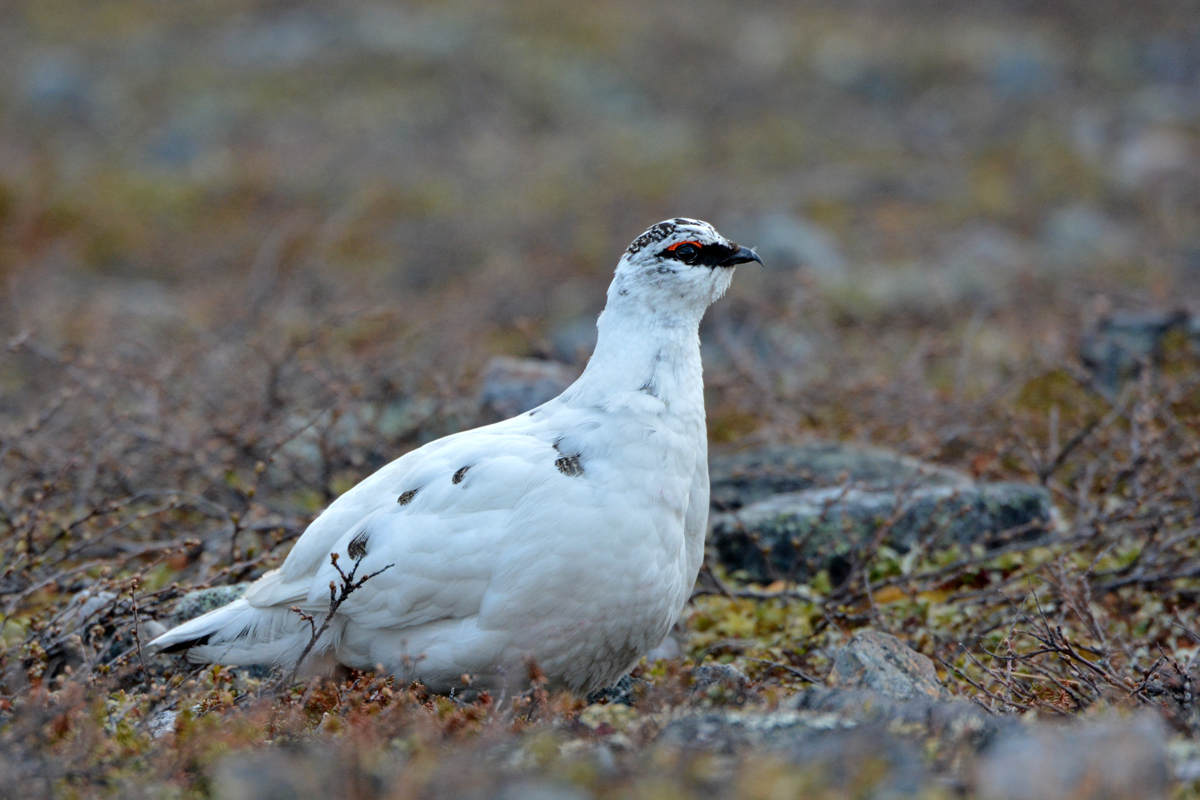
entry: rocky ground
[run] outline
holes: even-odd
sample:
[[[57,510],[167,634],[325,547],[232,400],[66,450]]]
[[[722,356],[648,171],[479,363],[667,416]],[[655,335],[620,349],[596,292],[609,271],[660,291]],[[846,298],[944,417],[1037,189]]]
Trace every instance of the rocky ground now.
[[[649,3],[451,0],[435,3],[280,0],[14,0],[0,6],[0,559],[0,784],[6,797],[696,798],[775,797],[1186,798],[1200,793],[1200,720],[1195,704],[1200,618],[1200,8],[1192,1]],[[156,631],[231,599],[273,565],[327,502],[389,460],[444,434],[511,415],[562,389],[583,368],[615,258],[652,221],[683,214],[705,218],[763,255],[767,269],[743,270],[702,326],[713,489],[708,559],[678,630],[621,684],[587,699],[533,691],[466,702],[373,675],[291,685],[267,669],[195,668],[142,650]]]

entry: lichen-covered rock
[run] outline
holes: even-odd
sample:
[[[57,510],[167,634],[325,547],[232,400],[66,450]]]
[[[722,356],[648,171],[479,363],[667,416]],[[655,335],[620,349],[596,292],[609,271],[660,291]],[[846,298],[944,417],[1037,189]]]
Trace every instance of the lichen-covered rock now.
[[[811,442],[797,445],[778,445],[714,456],[710,460],[711,501],[713,509],[718,511],[738,509],[774,495],[847,485],[870,491],[883,491],[912,486],[958,486],[971,484],[970,478],[958,472],[879,448],[856,446],[833,442]]]
[[[497,356],[490,360],[484,370],[479,397],[480,417],[489,421],[507,419],[532,409],[557,396],[575,380],[575,372],[565,365],[550,361]]]
[[[919,694],[907,700],[868,689],[850,689],[826,686],[813,686],[796,694],[780,708],[824,714],[848,723],[883,722],[891,729],[909,731],[937,739],[943,744],[957,747],[964,744],[972,753],[983,744],[992,740],[1005,725],[1013,723],[991,714],[978,705],[965,699],[949,697],[932,697],[927,694]]]
[[[979,543],[991,549],[1014,541],[1039,538],[1055,528],[1056,516],[1049,492],[1042,487],[1013,483],[976,484],[968,482],[883,491],[850,488],[823,488],[777,495],[729,512],[711,515],[709,540],[721,564],[731,571],[742,571],[747,580],[764,582],[779,579],[804,580],[826,569],[836,584],[846,574],[848,556],[887,525],[883,543],[901,553],[918,546],[941,548],[956,544],[968,547]]]
[[[180,624],[213,610],[224,606],[241,597],[251,584],[246,582],[230,585],[213,587],[194,591],[185,595],[177,602],[174,613],[174,624]]]
[[[948,698],[949,694],[939,681],[933,662],[927,657],[914,651],[894,636],[876,630],[864,629],[856,632],[845,646],[835,651],[829,681],[830,685],[837,688],[870,690],[901,700],[910,700],[922,697],[935,700]]]

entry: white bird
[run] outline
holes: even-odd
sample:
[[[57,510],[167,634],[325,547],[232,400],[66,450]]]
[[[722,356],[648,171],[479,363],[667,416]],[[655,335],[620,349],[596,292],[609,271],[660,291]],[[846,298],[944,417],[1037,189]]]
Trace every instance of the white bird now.
[[[337,499],[307,528],[281,566],[256,581],[241,599],[177,627],[150,643],[159,652],[184,652],[194,663],[270,664],[316,672],[340,664],[361,669],[382,668],[440,692],[463,688],[465,675],[475,689],[527,683],[532,661],[553,686],[584,694],[611,685],[665,638],[688,599],[702,561],[709,502],[706,428],[698,326],[707,307],[726,293],[736,264],[762,260],[701,221],[679,218],[657,224],[635,239],[618,263],[598,325],[598,343],[582,375],[558,397],[517,417],[436,440],[390,463]],[[339,567],[367,579],[331,612],[331,587],[346,584]],[[312,624],[300,617],[295,607],[312,616]]]

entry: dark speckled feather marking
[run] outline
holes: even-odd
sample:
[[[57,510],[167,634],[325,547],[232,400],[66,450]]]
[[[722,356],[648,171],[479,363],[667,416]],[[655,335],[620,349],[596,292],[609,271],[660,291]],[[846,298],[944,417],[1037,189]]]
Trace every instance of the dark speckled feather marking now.
[[[356,561],[364,557],[367,552],[368,532],[364,530],[355,536],[349,543],[347,547],[347,554],[351,559]]]
[[[655,243],[662,241],[674,233],[678,226],[673,222],[662,222],[655,225],[639,236],[633,241],[627,250],[628,254],[635,254],[649,245]]]
[[[583,474],[584,472],[578,455],[559,457],[555,462],[556,468],[563,474],[569,477],[577,477]]]
[[[455,472],[452,478],[452,483],[456,485],[461,483],[464,480],[465,476],[470,468],[470,466],[464,466]]]
[[[398,501],[399,505],[403,506],[409,504],[415,497],[419,490],[417,489],[412,489],[404,492],[399,496]]]

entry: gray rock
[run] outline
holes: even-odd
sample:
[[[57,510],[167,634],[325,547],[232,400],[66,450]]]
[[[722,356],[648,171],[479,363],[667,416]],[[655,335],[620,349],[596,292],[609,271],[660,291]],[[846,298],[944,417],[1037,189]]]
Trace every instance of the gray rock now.
[[[74,631],[81,631],[89,625],[94,623],[98,615],[106,608],[112,606],[118,598],[117,594],[107,591],[96,591],[92,589],[87,589],[74,595],[63,616],[64,623],[63,628]]]
[[[1178,737],[1174,737],[1168,744],[1168,754],[1174,779],[1180,782],[1191,782],[1200,781],[1200,743],[1193,739]]]
[[[380,5],[360,9],[353,19],[354,32],[365,50],[386,55],[401,56],[410,61],[434,61],[454,56],[470,44],[470,27],[466,22],[433,13],[416,15],[406,8]],[[355,14],[348,8],[345,13]]]
[[[714,514],[710,519],[709,541],[721,563],[730,571],[742,571],[744,579],[761,582],[781,579],[803,580],[827,569],[835,585],[845,578],[854,549],[873,539],[883,525],[891,523],[882,542],[902,554],[918,546],[939,548],[951,545],[997,547],[1014,541],[1040,539],[1055,528],[1057,516],[1049,494],[1043,487],[1011,483],[977,484],[937,485],[906,490],[872,491],[844,488],[826,488],[777,495],[734,511]]]
[[[1025,240],[1008,230],[996,225],[984,223],[973,223],[947,238],[945,252],[940,256],[937,268],[930,273],[936,277],[939,293],[949,301],[960,299],[991,306],[1017,283],[1020,277],[1027,274],[1033,259],[1031,249]]]
[[[734,510],[774,495],[851,484],[856,488],[874,491],[890,490],[907,486],[967,486],[972,481],[961,473],[883,449],[830,442],[810,442],[797,445],[779,445],[713,456],[710,460],[711,501],[714,511]]]
[[[835,651],[829,680],[831,687],[872,690],[900,700],[910,700],[922,697],[935,700],[948,699],[949,694],[939,681],[933,662],[927,657],[914,651],[894,636],[876,630],[864,629],[854,633],[847,645]]]
[[[985,749],[971,770],[970,782],[976,796],[984,800],[1156,800],[1169,797],[1171,774],[1167,756],[1166,735],[1161,723],[1154,717],[1143,715],[1130,719],[1057,726],[1045,725],[1014,727]]]
[[[989,71],[992,85],[997,95],[1008,98],[1015,97],[1026,97],[1047,91],[1057,83],[1061,69],[1059,54],[1034,39],[1025,37],[1003,38],[992,53]]]
[[[1173,660],[1166,663],[1158,663],[1144,679],[1145,695],[1159,709],[1163,719],[1175,729],[1188,732],[1191,737],[1196,737],[1200,730],[1200,709],[1196,702],[1196,688],[1200,683],[1200,667],[1191,659],[1185,668]]]
[[[700,693],[708,694],[714,690],[723,694],[729,699],[744,701],[748,696],[750,689],[750,681],[741,671],[731,665],[725,664],[708,664],[694,667],[691,674],[693,691]]]
[[[660,660],[676,660],[683,656],[687,634],[678,621],[662,642],[646,654],[645,658],[650,663]]]
[[[774,270],[804,268],[825,279],[843,279],[847,272],[847,266],[836,239],[829,232],[812,222],[786,214],[778,213],[765,216],[747,238],[753,241],[767,268]]]
[[[312,746],[290,751],[273,748],[261,748],[226,756],[216,764],[212,778],[214,796],[229,800],[314,800],[347,795],[346,789],[360,784],[370,777],[353,759],[341,757],[335,752],[322,752]]]
[[[191,592],[183,596],[176,604],[174,615],[174,624],[179,624],[195,618],[203,614],[226,605],[241,597],[250,585],[249,581],[232,585],[212,587]]]
[[[789,710],[824,714],[842,720],[843,725],[877,722],[885,723],[890,727],[910,729],[952,745],[965,744],[973,751],[994,739],[1003,726],[1015,724],[989,714],[975,703],[958,698],[940,699],[921,694],[907,700],[865,689],[848,689],[836,687],[813,686],[792,697],[783,707]]]
[[[645,693],[648,683],[642,679],[632,677],[626,673],[614,685],[595,691],[588,695],[586,699],[589,704],[601,703],[620,704],[632,707],[636,706],[639,698]]]
[[[35,110],[44,113],[59,113],[86,118],[92,110],[94,89],[93,71],[70,48],[54,48],[41,51],[28,63],[19,78],[22,93]]]
[[[311,469],[322,469],[326,458],[341,459],[358,467],[380,467],[398,455],[387,444],[413,433],[436,413],[439,404],[431,398],[414,397],[397,399],[390,402],[365,402],[350,404],[338,415],[327,409],[315,415],[293,414],[288,416],[285,426],[295,432],[280,448],[280,454]],[[283,482],[295,479],[293,475],[276,464],[271,465],[272,480]]]
[[[405,796],[414,779],[407,769],[409,754],[397,746],[384,759],[362,758],[362,753],[330,736],[273,746],[245,749],[221,757],[211,769],[212,796],[228,800],[326,800],[339,797],[374,798]],[[539,764],[521,756],[521,746],[529,739],[513,736],[492,739],[491,746],[472,748],[468,745],[446,750],[434,773],[424,778],[421,796],[433,800],[468,798],[475,800],[584,800],[592,795],[552,777],[537,775]]]
[[[1154,126],[1139,131],[1120,146],[1115,159],[1116,177],[1127,188],[1140,190],[1151,189],[1167,180],[1196,175],[1197,164],[1189,138],[1176,129],[1158,126]]]
[[[714,712],[692,712],[680,717],[664,728],[661,741],[690,746],[703,745],[729,752],[744,747],[783,747],[814,732],[848,729],[865,725],[881,725],[933,737],[950,744],[966,743],[974,750],[994,740],[1006,723],[967,700],[918,693],[908,700],[867,689],[814,686],[793,695],[774,710],[752,707]]]
[[[223,63],[239,68],[269,71],[297,68],[329,59],[337,45],[344,41],[345,22],[330,15],[302,10],[278,14],[266,19],[239,18],[225,28],[216,53]]]
[[[178,711],[173,709],[169,709],[157,712],[149,719],[148,728],[150,734],[152,738],[157,739],[174,732],[176,723],[178,716]]]
[[[45,643],[48,659],[45,675],[52,678],[66,667],[76,669],[85,659],[83,641],[91,627],[98,624],[104,625],[110,612],[121,613],[122,604],[117,593],[89,588],[75,594],[60,615],[58,625],[61,633]],[[106,662],[133,645],[132,637],[124,636],[111,643],[104,657]]]
[[[594,350],[598,334],[595,316],[583,316],[557,326],[550,331],[548,335],[553,348],[554,356],[566,364],[574,364],[585,360]]]
[[[1166,337],[1177,332],[1185,337],[1194,350],[1200,351],[1200,317],[1190,317],[1185,310],[1135,313],[1114,313],[1101,319],[1093,330],[1083,337],[1081,359],[1105,386],[1113,390],[1123,382],[1137,376],[1142,363],[1155,364],[1162,361]]]
[[[574,381],[575,372],[565,365],[549,361],[498,356],[490,360],[484,370],[479,398],[480,416],[485,420],[497,420],[506,419],[528,411],[557,396]]]
[[[1044,260],[1050,268],[1087,268],[1102,264],[1110,264],[1123,261],[1134,254],[1135,238],[1126,227],[1097,209],[1087,205],[1077,204],[1057,209],[1049,215],[1041,233],[1041,243]]]
[[[156,620],[147,620],[138,625],[138,635],[141,642],[148,642],[167,632],[168,628],[162,623]]]
[[[540,780],[522,780],[501,787],[494,796],[494,800],[587,800],[592,796],[577,788],[567,785]]]
[[[675,719],[666,725],[655,744],[657,748],[699,750],[729,756],[739,756],[752,751],[757,755],[766,753],[801,767],[819,777],[823,787],[848,791],[851,796],[876,798],[916,796],[929,785],[929,776],[915,742],[892,735],[881,722],[864,724],[828,713],[789,710],[769,711],[739,711],[703,714],[691,714]]]

